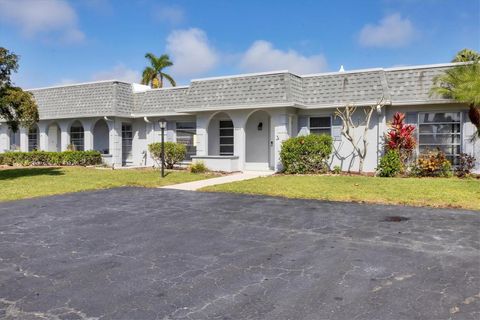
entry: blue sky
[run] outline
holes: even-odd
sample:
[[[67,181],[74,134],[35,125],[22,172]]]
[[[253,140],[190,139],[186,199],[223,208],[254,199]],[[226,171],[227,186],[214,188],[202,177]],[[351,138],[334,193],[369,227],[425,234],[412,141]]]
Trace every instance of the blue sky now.
[[[115,78],[120,80],[137,81],[146,62],[144,53],[169,53],[175,65],[167,71],[181,84],[188,84],[191,78],[286,69],[300,74],[339,70],[339,65],[344,65],[346,70],[381,67],[449,62],[455,53],[465,47],[480,50],[480,0],[407,0],[317,1],[245,0],[239,1],[201,0],[159,1],[137,0],[0,0],[0,45],[8,48],[21,56],[19,73],[13,78],[18,85],[28,88]]]

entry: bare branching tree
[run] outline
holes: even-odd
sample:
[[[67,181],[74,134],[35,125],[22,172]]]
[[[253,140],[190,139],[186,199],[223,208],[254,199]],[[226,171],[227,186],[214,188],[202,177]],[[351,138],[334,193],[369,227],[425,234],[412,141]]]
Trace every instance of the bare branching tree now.
[[[377,104],[363,108],[364,114],[364,120],[355,125],[353,121],[353,116],[357,110],[357,106],[351,104],[344,107],[336,109],[335,116],[340,118],[342,121],[342,134],[352,145],[356,154],[359,156],[359,173],[363,173],[364,162],[367,154],[368,146],[368,141],[367,136],[373,112],[381,109],[384,105],[384,99],[383,96]],[[361,126],[364,126],[361,137],[357,139],[356,133]]]

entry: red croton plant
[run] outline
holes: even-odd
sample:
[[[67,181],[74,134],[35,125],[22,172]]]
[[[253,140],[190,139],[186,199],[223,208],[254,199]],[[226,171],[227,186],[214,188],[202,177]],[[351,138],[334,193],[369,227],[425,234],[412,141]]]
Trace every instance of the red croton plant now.
[[[399,154],[403,163],[405,164],[411,156],[416,145],[416,142],[413,133],[415,130],[415,126],[409,124],[405,124],[405,114],[397,112],[393,115],[393,120],[390,125],[390,128],[386,136],[386,146],[387,150],[396,150]]]

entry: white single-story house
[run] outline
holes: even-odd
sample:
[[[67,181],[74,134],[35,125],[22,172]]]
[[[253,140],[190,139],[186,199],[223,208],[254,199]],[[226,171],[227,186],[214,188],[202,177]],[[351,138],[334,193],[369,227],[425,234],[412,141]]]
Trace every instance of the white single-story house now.
[[[78,150],[99,150],[107,163],[114,166],[153,166],[153,161],[148,152],[148,144],[160,141],[159,119],[167,120],[166,140],[179,142],[187,145],[188,161],[204,161],[209,169],[227,171],[258,170],[281,170],[280,153],[282,141],[290,137],[309,133],[328,134],[334,138],[334,153],[331,159],[331,167],[338,165],[345,171],[358,169],[358,158],[349,142],[341,134],[342,122],[333,115],[336,109],[352,104],[362,107],[376,104],[383,98],[385,105],[373,114],[368,133],[368,150],[364,171],[374,171],[383,152],[383,138],[394,112],[405,112],[407,122],[417,126],[418,152],[439,147],[454,161],[462,151],[475,156],[480,169],[480,142],[470,141],[475,128],[468,118],[468,106],[442,97],[429,95],[434,77],[455,64],[439,64],[408,67],[382,68],[303,75],[298,75],[285,71],[247,74],[192,80],[189,86],[156,89],[115,80],[75,84],[28,90],[34,95],[39,108],[40,120],[35,128],[23,128],[14,134],[4,123],[0,125],[0,151],[15,150],[27,151],[36,149],[50,151],[66,150],[69,144],[74,144]],[[353,120],[360,123],[365,115],[360,107]]]

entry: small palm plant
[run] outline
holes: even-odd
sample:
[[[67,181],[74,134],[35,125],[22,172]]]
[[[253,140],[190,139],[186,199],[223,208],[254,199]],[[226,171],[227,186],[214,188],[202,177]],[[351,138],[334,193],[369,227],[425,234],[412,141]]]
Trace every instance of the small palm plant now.
[[[466,64],[462,64],[447,70],[442,74],[434,78],[434,85],[431,94],[437,94],[444,97],[449,98],[466,103],[470,106],[469,115],[471,122],[476,126],[477,130],[472,139],[480,138],[480,55],[472,50],[464,49],[458,53],[452,62],[467,62]]]
[[[153,88],[162,88],[164,79],[168,80],[172,86],[176,86],[175,80],[168,74],[163,72],[164,69],[173,65],[168,55],[164,54],[157,58],[153,53],[146,53],[145,58],[150,61],[150,66],[145,67],[142,76],[142,84],[149,85]]]

